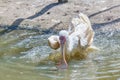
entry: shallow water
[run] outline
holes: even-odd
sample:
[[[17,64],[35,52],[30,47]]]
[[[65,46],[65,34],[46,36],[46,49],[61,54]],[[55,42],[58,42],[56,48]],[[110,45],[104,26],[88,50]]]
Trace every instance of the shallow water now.
[[[101,49],[100,50],[100,51],[93,53],[90,54],[88,59],[87,59],[80,61],[71,61],[69,64],[69,69],[65,70],[57,70],[54,64],[49,62],[42,63],[39,63],[40,60],[44,58],[50,54],[52,50],[47,46],[47,38],[52,34],[46,35],[41,35],[35,32],[29,31],[28,31],[20,30],[22,31],[16,30],[9,33],[5,34],[0,37],[0,55],[1,53],[0,62],[0,80],[45,80],[90,80],[120,80],[120,36],[119,31],[104,32],[96,31],[96,33],[94,41],[94,45]]]

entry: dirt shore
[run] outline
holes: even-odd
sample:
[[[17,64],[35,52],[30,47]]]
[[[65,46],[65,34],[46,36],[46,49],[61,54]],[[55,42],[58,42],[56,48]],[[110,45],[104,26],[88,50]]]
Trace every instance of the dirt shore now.
[[[120,30],[120,0],[69,0],[69,2],[64,4],[59,4],[58,5],[57,0],[19,0],[0,0],[0,27],[3,28],[7,25],[8,27],[17,26],[14,28],[34,28],[39,30],[44,29],[48,29],[48,30],[52,29],[54,30],[65,29],[69,26],[71,18],[78,14],[80,12],[87,14],[89,17],[94,29],[105,30]]]

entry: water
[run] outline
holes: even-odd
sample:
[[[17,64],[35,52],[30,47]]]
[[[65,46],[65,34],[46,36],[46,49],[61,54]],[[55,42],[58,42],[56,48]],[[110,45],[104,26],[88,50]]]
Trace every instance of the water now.
[[[52,51],[48,46],[47,43],[47,38],[52,34],[46,35],[41,35],[35,32],[29,31],[28,31],[20,30],[22,31],[16,30],[9,33],[5,34],[0,37],[0,56],[1,54],[0,61],[0,80],[120,80],[120,36],[119,31],[101,32],[96,30],[96,34],[94,40],[94,45],[95,45],[100,48],[100,51],[93,53],[90,54],[88,59],[87,59],[80,61],[71,61],[69,64],[69,69],[65,70],[57,70],[54,64],[49,62],[41,63],[40,64],[40,60],[41,60],[48,56]]]

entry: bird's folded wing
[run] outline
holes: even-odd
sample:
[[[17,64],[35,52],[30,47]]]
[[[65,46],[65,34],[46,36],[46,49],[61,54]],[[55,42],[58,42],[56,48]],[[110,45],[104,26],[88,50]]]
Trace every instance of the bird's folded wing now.
[[[53,35],[49,37],[48,40],[48,45],[53,49],[58,49],[60,46],[59,36],[55,35]]]

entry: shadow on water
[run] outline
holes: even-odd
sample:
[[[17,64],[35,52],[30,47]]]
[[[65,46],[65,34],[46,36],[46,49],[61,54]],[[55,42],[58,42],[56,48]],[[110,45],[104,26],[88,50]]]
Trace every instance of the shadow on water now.
[[[120,22],[120,18],[118,18],[114,20],[109,22],[101,23],[95,23],[92,25],[94,30],[97,29],[104,27],[107,25],[109,25]],[[94,13],[88,16],[90,18],[91,18],[97,15],[105,12],[115,8],[120,7],[120,5],[117,5],[113,6],[107,9]]]
[[[36,14],[31,16],[25,19],[33,19],[42,15],[50,9],[60,4],[61,3],[53,3],[51,4],[50,4],[46,6],[40,11],[36,13]]]
[[[6,29],[0,32],[0,36],[1,36],[12,31],[17,29],[19,24],[25,19],[22,18],[20,18],[16,20],[12,23],[12,25],[8,27],[6,27]]]
[[[103,23],[96,23],[92,25],[94,30],[104,27],[106,26],[104,25],[109,25],[114,24],[120,22],[120,18],[116,19],[112,21]]]
[[[40,11],[33,15],[26,18],[19,18],[14,21],[11,26],[7,27],[8,26],[5,27],[6,29],[0,32],[0,36],[1,36],[14,30],[19,29],[20,29],[24,30],[22,29],[26,30],[30,30],[32,29],[24,28],[18,28],[21,22],[25,20],[26,19],[31,19],[31,20],[42,15],[52,8],[61,4],[64,4],[62,3],[52,3],[46,6]],[[50,30],[54,28],[49,28],[51,29],[45,30],[44,29],[43,33],[49,33],[52,31]],[[35,31],[39,31],[39,29],[35,29]],[[0,27],[4,27],[2,26],[0,26]],[[32,30],[34,30],[33,28]]]
[[[113,6],[107,9],[94,13],[90,15],[89,14],[89,18],[93,17],[99,14],[110,10],[115,8],[120,7],[120,5],[116,5],[114,6]]]

